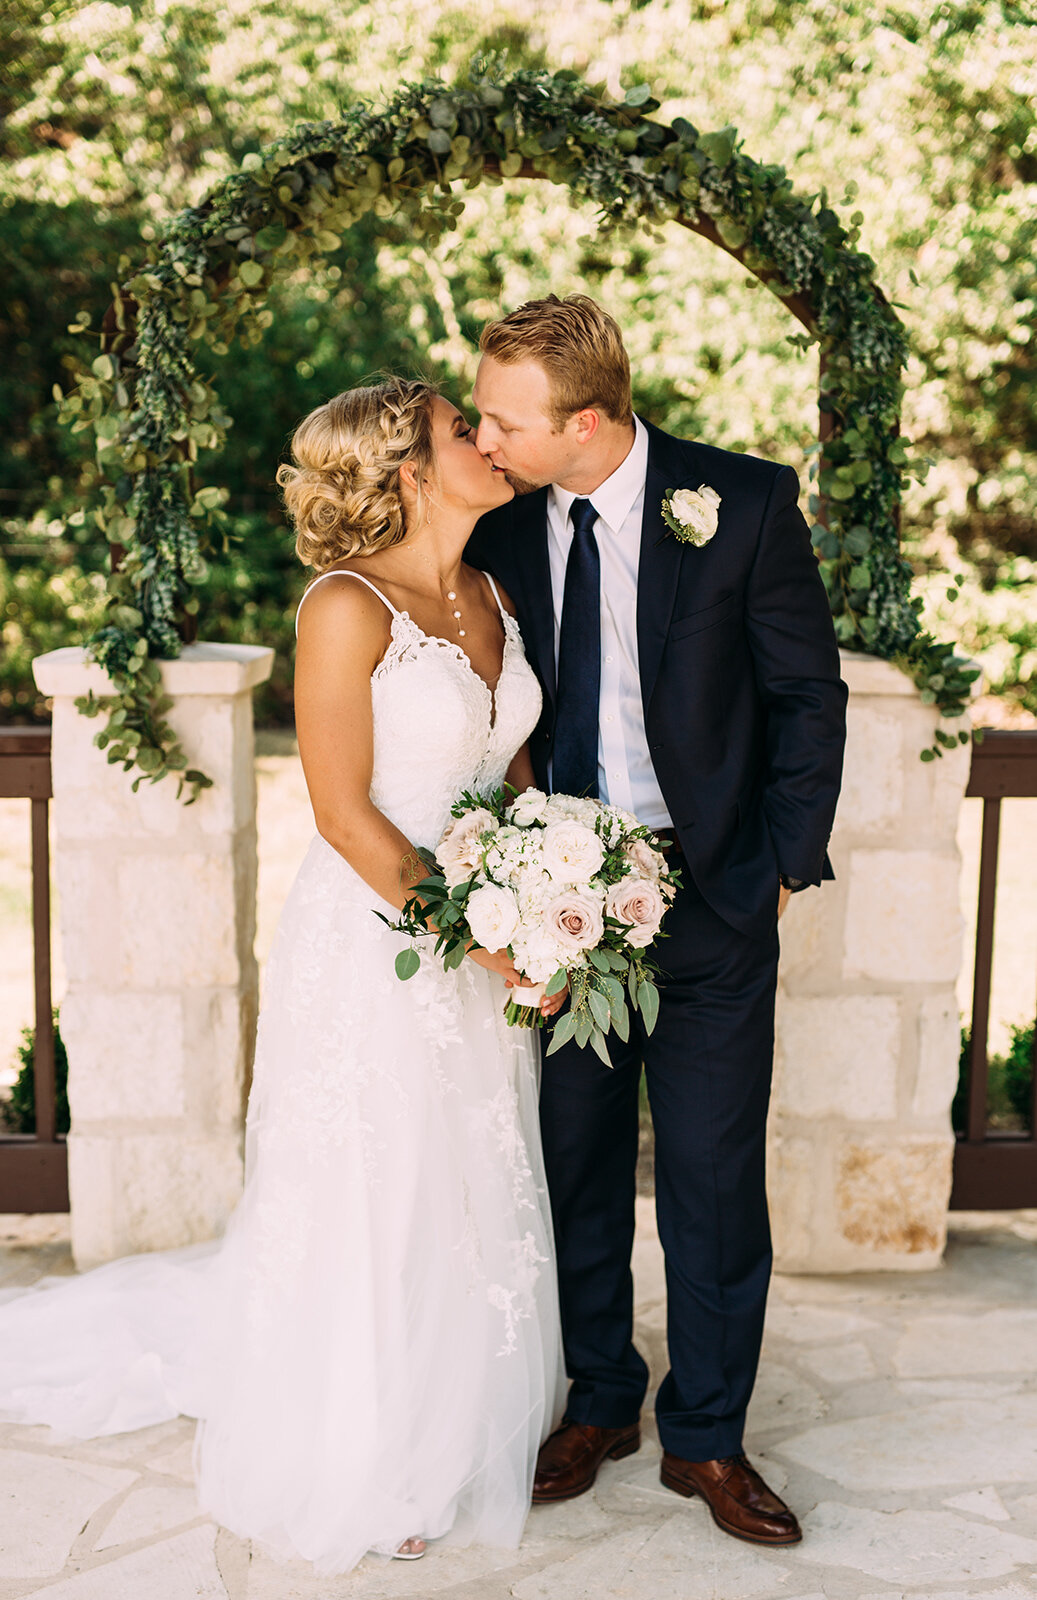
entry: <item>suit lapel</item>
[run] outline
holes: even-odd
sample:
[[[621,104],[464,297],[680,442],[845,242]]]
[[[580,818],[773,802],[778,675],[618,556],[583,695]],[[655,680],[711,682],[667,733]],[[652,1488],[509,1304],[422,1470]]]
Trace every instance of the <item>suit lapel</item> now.
[[[649,449],[640,543],[636,624],[642,699],[646,713],[656,681],[675,600],[684,547],[669,531],[661,516],[661,504],[666,492],[683,486],[696,476],[692,458],[694,446],[671,437],[648,422]],[[525,647],[539,678],[552,715],[556,691],[554,619],[548,541],[547,488],[516,498],[511,532],[514,541],[513,566],[520,592],[516,596]]]
[[[556,684],[554,621],[548,542],[547,501],[549,491],[545,488],[517,498],[513,503],[514,570],[519,574],[522,592],[521,596],[516,595],[525,647],[540,680],[545,696],[553,708]]]
[[[676,596],[684,547],[670,532],[662,518],[661,505],[667,492],[682,486],[692,474],[689,454],[691,447],[667,435],[650,424],[646,424],[650,436],[639,557],[637,603],[637,642],[643,706],[646,714],[656,682]]]

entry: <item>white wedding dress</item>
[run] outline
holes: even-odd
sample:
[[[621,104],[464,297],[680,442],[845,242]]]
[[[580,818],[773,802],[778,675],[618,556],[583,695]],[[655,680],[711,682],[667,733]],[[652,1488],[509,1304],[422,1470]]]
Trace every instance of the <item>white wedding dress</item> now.
[[[538,1445],[557,1421],[563,1378],[550,1220],[537,1128],[537,1054],[532,1034],[505,1026],[503,981],[468,961],[449,975],[427,950],[414,979],[398,981],[393,959],[407,941],[375,917],[396,914],[320,836],[314,838],[282,912],[267,971],[247,1122],[245,1193],[221,1243],[125,1260],[21,1293],[0,1306],[0,1416],[81,1437],[127,1431],[183,1413],[201,1418],[196,1453],[200,1504],[223,1524],[284,1558],[306,1558],[328,1573],[350,1570],[368,1550],[389,1554],[411,1535],[515,1546],[524,1525]],[[493,695],[456,645],[427,635],[392,606],[392,642],[373,675],[375,804],[417,845],[435,846],[460,791],[496,788],[539,715],[540,694],[514,621],[502,610],[506,641],[500,682]]]

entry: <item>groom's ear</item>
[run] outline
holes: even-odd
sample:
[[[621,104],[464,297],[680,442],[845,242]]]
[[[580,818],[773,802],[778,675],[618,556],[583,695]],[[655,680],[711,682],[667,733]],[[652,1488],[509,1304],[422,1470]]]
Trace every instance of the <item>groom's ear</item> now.
[[[576,440],[581,444],[589,443],[595,436],[600,426],[600,413],[592,408],[586,408],[574,414],[569,423],[575,422]]]

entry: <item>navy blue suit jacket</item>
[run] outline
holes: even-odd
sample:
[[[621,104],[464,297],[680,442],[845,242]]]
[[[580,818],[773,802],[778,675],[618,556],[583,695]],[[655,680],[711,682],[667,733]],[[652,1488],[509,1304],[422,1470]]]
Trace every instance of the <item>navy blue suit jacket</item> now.
[[[648,423],[649,447],[636,608],[636,631],[645,725],[651,759],[692,879],[707,903],[734,928],[761,937],[773,927],[779,872],[815,884],[832,875],[826,852],[841,781],[846,699],[831,614],[804,518],[797,507],[799,484],[793,469],[670,436]],[[554,630],[548,548],[547,489],[517,498],[480,519],[466,552],[466,560],[498,577],[514,600],[529,657],[542,685],[545,706],[530,745],[537,782],[545,789],[554,731],[555,693]],[[703,548],[682,543],[665,527],[660,504],[669,490],[711,485],[721,497],[717,532]]]

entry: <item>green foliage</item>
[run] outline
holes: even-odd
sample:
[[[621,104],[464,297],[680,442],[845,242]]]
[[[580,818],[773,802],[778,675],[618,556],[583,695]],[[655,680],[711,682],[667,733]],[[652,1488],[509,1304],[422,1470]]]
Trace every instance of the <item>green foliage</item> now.
[[[367,217],[402,220],[409,235],[436,244],[465,208],[460,192],[527,172],[563,186],[596,208],[603,234],[676,221],[712,235],[795,311],[823,356],[822,404],[832,426],[811,500],[820,565],[841,642],[891,657],[911,651],[912,670],[947,715],[958,714],[961,696],[938,683],[951,677],[951,650],[919,635],[908,570],[900,555],[895,513],[909,456],[897,428],[906,344],[900,321],[874,285],[874,268],[821,196],[799,197],[781,166],[762,167],[743,154],[733,128],[704,136],[682,118],[669,127],[651,117],[659,103],[639,84],[620,102],[568,72],[519,71],[508,78],[489,66],[456,86],[435,79],[401,87],[383,112],[354,106],[335,124],[304,125],[245,160],[203,203],[173,217],[142,268],[124,282],[116,302],[116,326],[63,403],[73,432],[92,428],[96,441],[99,529],[123,554],[109,582],[110,618],[89,644],[94,658],[110,673],[137,737],[127,757],[152,777],[187,765],[147,705],[155,680],[142,673],[148,661],[179,653],[178,616],[194,608],[226,494],[218,487],[199,486],[193,470],[201,452],[220,448],[231,420],[191,356],[195,340],[223,356],[233,338],[257,345],[272,319],[263,291],[288,271],[341,248],[343,235]]]
[[[146,778],[152,785],[171,773],[178,777],[177,798],[187,790],[186,805],[194,802],[202,790],[212,786],[212,780],[200,770],[187,768],[187,759],[170,725],[163,720],[174,701],[162,692],[159,664],[147,659],[146,641],[138,638],[129,651],[125,651],[126,630],[102,629],[95,637],[97,650],[106,650],[110,675],[115,685],[127,685],[114,694],[97,697],[91,692],[75,701],[77,708],[90,719],[106,713],[106,723],[93,742],[106,753],[108,764],[121,764],[124,771],[139,770],[131,786],[134,793]]]
[[[459,86],[479,52],[507,50],[510,69],[564,59],[622,100],[624,87],[650,77],[664,122],[686,117],[722,157],[734,107],[745,145],[769,165],[784,164],[805,192],[840,183],[827,206],[849,219],[901,311],[915,353],[906,371],[904,430],[935,463],[927,482],[906,485],[904,538],[913,561],[959,565],[950,538],[967,543],[978,574],[950,609],[928,607],[923,622],[984,650],[988,676],[1033,709],[1032,641],[1020,586],[1002,639],[996,586],[1008,573],[1004,555],[1033,558],[1037,516],[1037,393],[1034,268],[1037,35],[1026,8],[1007,4],[790,0],[663,0],[619,6],[588,0],[578,14],[535,0],[513,13],[507,0],[404,0],[392,7],[355,6],[331,14],[311,0],[199,10],[195,0],[84,8],[75,0],[9,0],[0,42],[0,258],[15,292],[0,303],[0,353],[11,397],[0,433],[0,510],[10,526],[35,514],[64,527],[40,545],[40,567],[69,585],[106,567],[108,544],[83,510],[90,429],[70,437],[57,428],[50,384],[66,380],[78,310],[98,328],[121,251],[138,258],[173,212],[202,205],[207,191],[300,119],[337,125],[354,95],[392,96],[401,80],[437,73]],[[280,276],[264,302],[275,318],[258,345],[215,356],[195,342],[198,369],[221,389],[237,422],[208,482],[227,491],[225,528],[216,528],[207,584],[197,588],[207,637],[260,639],[279,648],[274,685],[260,694],[259,715],[290,715],[291,609],[301,581],[271,484],[276,460],[294,421],[330,393],[381,367],[457,374],[459,400],[474,372],[473,339],[482,320],[533,295],[586,287],[620,318],[631,353],[637,407],[665,428],[802,465],[815,395],[814,362],[787,344],[788,312],[731,257],[676,227],[595,232],[569,209],[567,188],[519,181],[464,191],[465,209],[433,247],[410,234],[406,217],[368,217],[344,234],[342,249]],[[19,617],[19,660],[90,631],[93,623],[36,626],[31,611]],[[36,697],[26,670],[0,685],[0,714],[23,714]],[[16,576],[28,557],[2,552]],[[730,244],[741,222],[721,218]],[[224,532],[242,538],[221,553]]]
[[[36,519],[28,525],[0,522],[0,716],[11,721],[31,721],[42,708],[33,683],[31,665],[34,656],[44,651],[79,642],[99,626],[105,611],[105,584],[102,574],[84,574],[61,535],[63,526]]]
[[[29,1026],[22,1030],[21,1042],[16,1053],[19,1069],[16,1079],[6,1099],[0,1106],[0,1119],[10,1131],[22,1134],[34,1134],[36,1129],[35,1088],[34,1070],[35,1030]],[[54,1009],[55,1100],[56,1130],[57,1134],[68,1134],[70,1124],[67,1094],[67,1054],[58,1026],[58,1010]]]
[[[955,577],[953,586],[948,588],[942,560],[919,547],[915,558],[922,571],[915,587],[924,604],[921,617],[932,630],[954,629],[961,650],[981,666],[990,694],[1037,717],[1037,563],[1021,557],[978,560],[974,550],[959,560],[963,571]]]
[[[987,1122],[993,1129],[1027,1131],[1031,1128],[1033,1097],[1036,1022],[1015,1024],[1011,1027],[1009,1049],[1005,1055],[994,1054],[988,1058],[987,1102]],[[951,1112],[952,1127],[956,1133],[963,1134],[967,1125],[970,1030],[962,1027],[958,1082]]]

